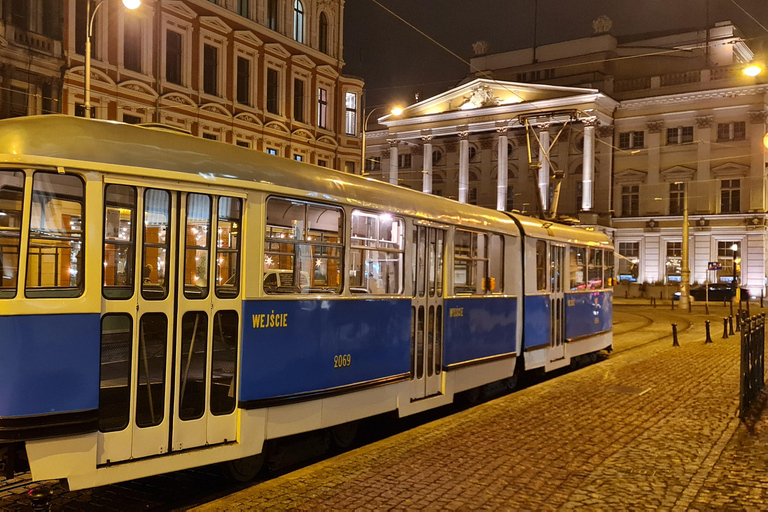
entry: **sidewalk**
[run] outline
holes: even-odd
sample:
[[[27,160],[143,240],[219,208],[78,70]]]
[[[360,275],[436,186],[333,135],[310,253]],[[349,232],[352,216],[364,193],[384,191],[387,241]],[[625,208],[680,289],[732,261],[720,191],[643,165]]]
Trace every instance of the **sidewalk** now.
[[[763,509],[768,507],[768,416],[761,417],[751,434],[736,416],[739,386],[739,337],[722,340],[722,318],[728,308],[712,312],[714,344],[704,344],[703,308],[693,314],[644,306],[637,302],[620,306],[616,300],[618,316],[646,315],[659,325],[675,322],[680,326],[680,347],[673,348],[670,337],[615,353],[609,359],[266,482],[208,504],[196,510],[299,509],[545,509],[571,509],[657,508],[671,510],[736,508]],[[616,336],[617,351],[625,337],[630,348],[640,331],[631,331]]]

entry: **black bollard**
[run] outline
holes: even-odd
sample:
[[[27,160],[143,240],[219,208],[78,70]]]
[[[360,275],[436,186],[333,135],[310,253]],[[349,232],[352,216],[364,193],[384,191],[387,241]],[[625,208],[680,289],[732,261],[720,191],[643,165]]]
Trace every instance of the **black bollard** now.
[[[728,334],[728,320],[727,318],[723,318],[723,335],[723,339],[727,339],[729,337]]]
[[[742,322],[742,315],[740,314],[739,313],[736,317],[736,325],[735,330],[736,332],[740,332],[740,326]]]
[[[710,321],[706,319],[705,323],[706,329],[706,335],[705,344],[708,343],[713,343],[710,332]]]
[[[734,335],[733,318],[733,316],[729,316],[728,321],[729,319],[729,333],[730,335]]]
[[[46,512],[50,511],[51,503],[50,503],[53,496],[53,491],[47,487],[41,487],[32,489],[27,493],[32,503],[32,510],[36,512]]]
[[[676,323],[672,323],[673,339],[673,347],[679,347],[677,329],[677,325]]]
[[[675,304],[674,297],[671,301],[671,309],[674,310],[675,308]]]

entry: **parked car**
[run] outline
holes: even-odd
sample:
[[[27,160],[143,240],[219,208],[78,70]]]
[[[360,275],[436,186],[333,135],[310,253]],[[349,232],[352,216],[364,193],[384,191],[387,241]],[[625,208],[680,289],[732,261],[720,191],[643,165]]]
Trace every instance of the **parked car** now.
[[[735,295],[735,289],[730,284],[724,283],[709,283],[709,301],[727,301],[732,299]],[[690,288],[690,297],[696,301],[704,301],[707,299],[706,292],[707,294],[706,285],[698,285]],[[741,300],[747,300],[749,293],[747,289],[741,287],[740,296]],[[673,300],[679,300],[682,292],[676,291],[673,296]]]

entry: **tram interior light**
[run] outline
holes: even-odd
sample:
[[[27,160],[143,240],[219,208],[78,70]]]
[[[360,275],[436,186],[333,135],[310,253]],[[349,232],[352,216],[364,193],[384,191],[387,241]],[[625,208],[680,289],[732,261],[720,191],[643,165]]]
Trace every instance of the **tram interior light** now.
[[[127,9],[132,10],[136,9],[140,6],[141,2],[141,0],[123,0],[123,4]]]

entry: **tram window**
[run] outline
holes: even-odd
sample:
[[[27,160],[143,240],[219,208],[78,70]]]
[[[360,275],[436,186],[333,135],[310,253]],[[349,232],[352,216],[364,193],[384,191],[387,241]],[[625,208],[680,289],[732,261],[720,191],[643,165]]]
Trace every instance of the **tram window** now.
[[[136,199],[136,191],[134,187],[119,185],[107,185],[105,192],[105,209],[103,278],[102,282],[104,297],[108,299],[127,299],[133,295],[134,283]]]
[[[586,288],[586,268],[587,264],[586,255],[586,248],[571,246],[570,249],[570,259],[569,263],[570,275],[570,290],[581,290]]]
[[[492,235],[489,237],[488,256],[488,278],[486,282],[485,289],[486,293],[493,293],[498,294],[503,293],[503,286],[504,240],[500,235]]]
[[[267,202],[267,208],[264,267],[265,271],[264,291],[268,293],[339,293],[341,289],[341,277],[343,246],[342,212],[340,208],[294,200],[278,198],[270,198]],[[276,275],[276,282],[270,285],[266,282],[270,275]]]
[[[189,311],[183,315],[181,325],[181,363],[179,401],[179,419],[186,421],[201,418],[205,409],[206,385],[206,363],[208,332],[208,317],[206,313],[201,311]]]
[[[168,236],[170,213],[170,195],[167,191],[154,189],[147,189],[144,196],[144,227],[143,248],[142,295],[146,300],[161,300],[166,298],[168,293],[168,283],[166,277],[169,249],[169,241]]]
[[[76,297],[82,294],[84,287],[84,188],[84,182],[77,176],[44,172],[35,172],[33,179],[32,204],[30,223],[29,250],[27,266],[26,293],[27,297]]]
[[[457,229],[454,236],[454,294],[483,294],[486,290],[487,264],[488,260],[487,249],[487,243],[488,235],[480,233],[461,230]]]
[[[218,198],[218,211],[216,257],[216,296],[222,298],[229,298],[236,297],[239,293],[240,230],[241,222],[242,200],[237,198],[222,197]]]
[[[24,189],[24,173],[20,171],[11,171],[1,170],[0,176],[0,297],[4,298],[15,297],[17,288],[20,241],[20,230],[22,221]]]
[[[404,223],[402,219],[393,218],[389,213],[370,213],[356,210],[352,212],[351,223],[352,227],[351,240],[350,291],[356,293],[398,295],[403,292],[404,232]]]
[[[536,240],[536,281],[537,291],[542,292],[548,292],[547,283],[547,252],[546,241],[540,240]]]
[[[187,211],[185,227],[184,287],[184,296],[189,299],[202,299],[208,297],[209,285],[209,270],[211,218],[211,199],[209,195],[195,194],[188,194],[187,199]]]
[[[210,409],[213,415],[225,415],[233,412],[236,404],[236,381],[238,353],[238,311],[219,311],[214,315],[213,332],[213,347],[211,367],[211,377]]]
[[[608,287],[612,287],[614,282],[614,254],[612,250],[606,250],[604,254],[604,271],[603,286],[607,288]]]
[[[588,265],[588,285],[589,289],[598,289],[602,287],[603,279],[603,251],[600,249],[594,249],[590,248],[588,251],[589,256]]]
[[[136,404],[136,425],[143,428],[159,425],[163,421],[164,413],[166,374],[167,319],[164,313],[147,313],[142,316],[139,323],[138,341],[139,347]]]
[[[124,314],[107,314],[102,317],[101,326],[99,411],[99,431],[104,432],[118,431],[125,428],[129,422],[131,382],[132,350],[132,320],[130,315]]]
[[[444,236],[445,232],[442,230],[438,230],[436,234],[437,235],[436,250],[437,259],[436,278],[436,291],[438,297],[442,297],[443,287],[443,258]]]

